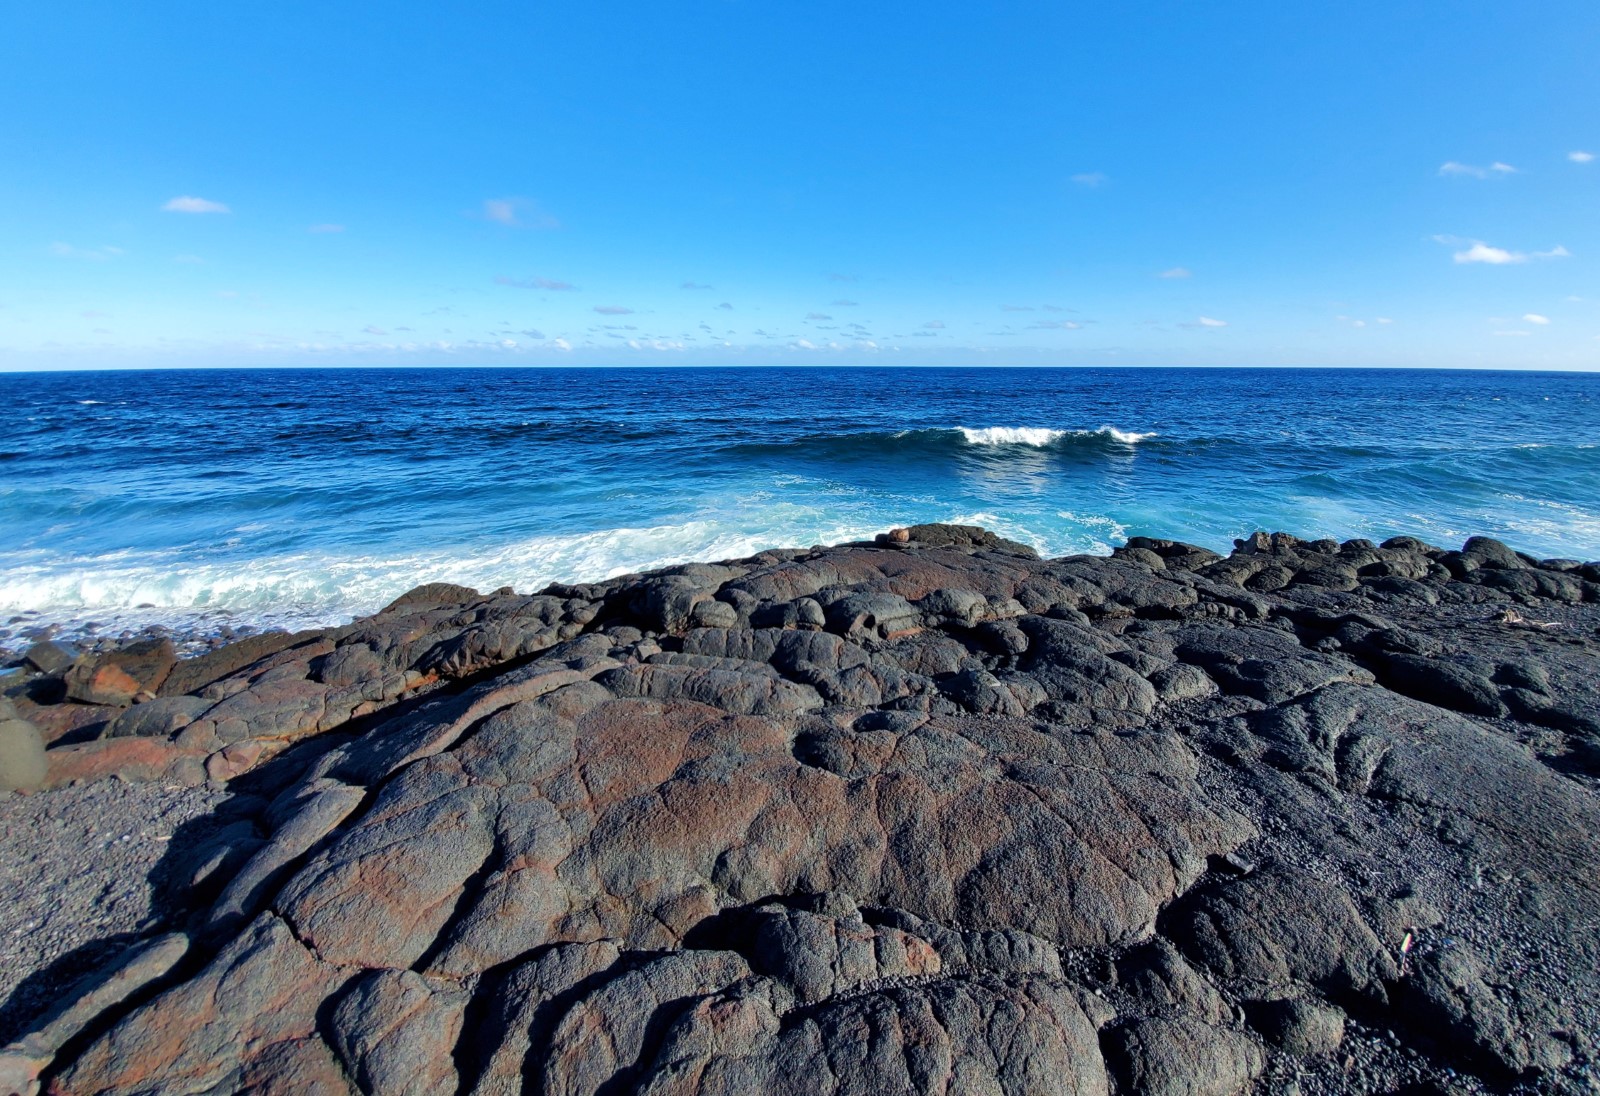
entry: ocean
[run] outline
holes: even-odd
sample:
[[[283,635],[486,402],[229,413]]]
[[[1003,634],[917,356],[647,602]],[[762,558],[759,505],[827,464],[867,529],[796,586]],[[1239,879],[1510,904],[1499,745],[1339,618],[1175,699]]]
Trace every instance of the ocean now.
[[[427,580],[530,590],[554,580],[590,580],[667,564],[859,538],[897,525],[933,521],[980,524],[1052,555],[1106,552],[1132,534],[1177,538],[1220,550],[1257,528],[1340,538],[1412,534],[1446,547],[1483,533],[1540,556],[1600,558],[1600,374],[1383,370],[762,368],[758,369],[408,369],[0,373],[7,414],[0,440],[0,643],[13,647],[45,624],[109,634],[158,624],[181,632],[342,623]]]

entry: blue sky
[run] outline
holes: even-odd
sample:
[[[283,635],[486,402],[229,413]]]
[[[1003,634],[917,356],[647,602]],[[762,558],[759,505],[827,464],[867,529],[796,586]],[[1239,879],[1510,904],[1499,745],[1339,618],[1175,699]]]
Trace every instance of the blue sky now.
[[[739,0],[653,4],[211,4],[65,2],[7,7],[0,46],[0,368],[406,364],[1239,364],[1600,368],[1600,7],[1591,0],[1344,3],[796,4]]]

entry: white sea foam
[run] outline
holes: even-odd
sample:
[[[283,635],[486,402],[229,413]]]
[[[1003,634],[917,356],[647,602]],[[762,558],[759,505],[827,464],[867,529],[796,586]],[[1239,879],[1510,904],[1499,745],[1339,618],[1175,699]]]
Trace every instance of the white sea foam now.
[[[92,399],[85,399],[83,400],[75,401],[80,405],[99,405],[103,404],[103,401]]]
[[[70,632],[93,620],[106,633],[156,624],[176,630],[207,632],[222,624],[299,628],[340,623],[372,612],[416,585],[440,580],[487,590],[509,585],[524,593],[556,581],[588,581],[680,563],[747,556],[767,548],[860,539],[896,523],[893,517],[853,513],[830,516],[809,507],[779,504],[767,507],[746,522],[712,519],[651,527],[616,528],[563,536],[543,536],[497,546],[465,545],[391,554],[318,552],[210,561],[187,559],[181,550],[50,559],[0,558],[0,615],[28,615],[18,626],[57,622]]]
[[[1018,445],[1042,448],[1052,446],[1067,438],[1103,437],[1125,444],[1132,445],[1157,435],[1123,430],[1106,425],[1094,430],[1071,430],[1034,427],[989,427],[975,428],[962,426],[957,428],[968,444],[986,446]]]

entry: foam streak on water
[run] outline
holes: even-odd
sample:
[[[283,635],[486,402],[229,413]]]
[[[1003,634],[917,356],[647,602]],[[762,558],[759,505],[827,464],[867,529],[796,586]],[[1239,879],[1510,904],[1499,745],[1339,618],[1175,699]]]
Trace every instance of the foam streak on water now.
[[[896,524],[947,520],[983,524],[1052,554],[1106,550],[1133,534],[1169,536],[1221,549],[1256,528],[1379,539],[1403,531],[1450,544],[1481,531],[1543,556],[1600,558],[1600,376],[1357,371],[820,369],[816,370],[370,370],[6,375],[10,419],[0,441],[0,646],[42,622],[104,625],[326,624],[373,610],[420,581],[528,589],[681,562],[860,537]]]

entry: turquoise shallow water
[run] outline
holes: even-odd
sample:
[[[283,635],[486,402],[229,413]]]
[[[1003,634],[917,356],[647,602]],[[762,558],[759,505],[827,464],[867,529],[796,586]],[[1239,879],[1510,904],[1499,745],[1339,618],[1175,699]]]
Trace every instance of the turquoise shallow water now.
[[[486,588],[594,578],[673,562],[747,554],[763,547],[840,541],[909,522],[979,522],[1051,554],[1105,550],[1132,534],[1170,536],[1221,549],[1257,527],[1336,537],[1412,534],[1449,546],[1482,532],[1542,556],[1600,558],[1600,375],[1449,371],[985,369],[856,369],[163,371],[0,375],[7,411],[0,443],[0,619],[104,625],[324,624],[369,611],[419,581],[448,580]]]

